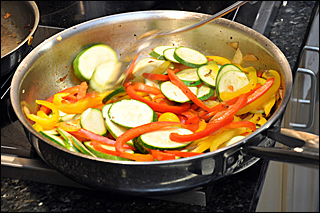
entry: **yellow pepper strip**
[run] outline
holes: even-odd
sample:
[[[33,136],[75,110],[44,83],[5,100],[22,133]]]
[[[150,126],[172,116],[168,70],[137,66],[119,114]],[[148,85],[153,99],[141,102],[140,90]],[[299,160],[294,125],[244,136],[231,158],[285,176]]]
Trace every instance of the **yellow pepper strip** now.
[[[78,102],[72,103],[62,103],[63,97],[67,96],[68,93],[59,93],[55,94],[53,100],[53,104],[61,111],[68,114],[79,114],[89,108],[93,108],[101,104],[104,97],[110,93],[110,91],[105,91],[107,92],[99,93],[95,93],[88,96],[88,95],[83,99],[76,101]]]
[[[263,77],[268,79],[269,78],[274,78],[274,82],[268,91],[259,98],[253,102],[239,110],[236,114],[237,115],[239,115],[244,114],[251,111],[251,110],[260,108],[261,105],[269,100],[271,96],[275,94],[279,88],[281,83],[281,81],[280,76],[278,72],[274,70],[269,70],[265,72],[264,71]]]
[[[206,121],[203,119],[201,119],[199,123],[199,128],[195,131],[197,132],[201,131],[205,129],[207,125]]]
[[[261,126],[267,122],[267,120],[263,117],[262,113],[255,113],[257,114],[253,114],[255,115],[247,121],[249,121],[257,125]]]
[[[51,109],[52,111],[52,116],[50,117],[45,117],[40,113],[37,113],[38,115],[31,114],[27,114],[27,116],[30,120],[34,121],[46,130],[52,129],[59,121],[60,118],[58,109],[53,103],[41,100],[36,100],[36,103],[42,105],[43,105]],[[39,114],[41,116],[38,116]],[[43,117],[41,117],[42,115]]]
[[[266,79],[262,78],[257,77],[259,78],[257,78],[257,83],[260,83],[262,86],[266,81]]]
[[[255,68],[251,66],[251,67],[244,68],[244,72],[248,72],[249,83],[245,86],[237,90],[232,92],[226,91],[221,92],[220,95],[220,99],[223,101],[229,100],[236,97],[240,95],[248,92],[255,88],[258,78],[257,80],[257,76],[256,69]]]
[[[243,133],[247,132],[248,130],[248,128],[240,127],[241,128],[232,129],[228,129],[224,131],[212,140],[210,146],[210,150],[211,152],[217,150],[218,147],[222,144],[228,141],[234,137]]]
[[[213,139],[214,139],[215,135],[213,136],[214,135],[206,137],[206,139],[200,139],[201,141],[197,144],[198,146],[190,152],[202,153],[208,149],[209,149],[210,146]]]
[[[217,64],[222,65],[227,64],[231,64],[231,61],[223,57],[219,56],[207,56],[207,58],[212,59],[212,60],[217,62]]]
[[[276,101],[275,95],[274,97],[273,97],[267,101],[267,102],[262,105],[262,107],[264,110],[266,116],[268,116],[270,112]]]

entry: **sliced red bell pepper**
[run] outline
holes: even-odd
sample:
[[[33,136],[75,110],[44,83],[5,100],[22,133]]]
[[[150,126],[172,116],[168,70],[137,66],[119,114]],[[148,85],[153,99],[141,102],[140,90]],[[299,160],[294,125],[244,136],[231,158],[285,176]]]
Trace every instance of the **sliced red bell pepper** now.
[[[151,153],[154,158],[160,161],[167,160],[174,160],[175,158],[175,154],[171,153],[167,153],[162,151],[156,150],[151,150]]]
[[[184,103],[179,106],[172,106],[165,104],[156,103],[152,101],[146,99],[139,95],[135,90],[133,85],[128,85],[130,86],[127,86],[126,90],[129,96],[133,99],[138,100],[145,103],[151,107],[154,110],[158,112],[170,112],[178,114],[187,111],[190,107],[190,103]]]
[[[252,122],[248,121],[234,121],[230,123],[224,127],[222,128],[225,129],[232,129],[241,127],[245,127],[251,129],[253,131],[257,130],[256,129],[256,125]]]
[[[247,104],[246,105],[250,104],[251,103],[259,98],[264,94],[270,89],[274,82],[274,78],[268,78],[266,82],[261,87],[256,90],[252,94],[248,96]]]
[[[116,145],[115,143],[116,150],[122,153],[126,150],[125,149],[124,146],[126,142],[142,134],[153,131],[158,130],[165,127],[174,126],[181,126],[181,124],[177,122],[163,122],[159,121],[157,122],[153,122],[149,123],[136,127],[130,129],[125,132],[116,139]]]
[[[168,75],[161,74],[151,73],[144,73],[141,75],[147,79],[152,80],[164,81],[168,81],[169,79]]]
[[[79,100],[84,99],[87,93],[88,86],[87,82],[83,81],[85,82],[82,82],[79,86],[79,90],[77,96],[77,100]]]
[[[187,135],[180,135],[177,133],[171,133],[169,138],[173,141],[180,142],[185,142],[192,141],[208,136],[213,133],[217,131],[226,125],[232,122],[234,118],[233,119],[233,115],[245,105],[247,101],[247,96],[249,95],[240,95],[236,103],[230,106],[226,112],[218,118],[213,120],[214,121],[209,122],[204,130]]]
[[[187,152],[176,150],[164,150],[164,152],[174,154],[175,156],[182,157],[190,157],[200,155],[204,153],[188,152]]]
[[[79,90],[79,85],[76,86],[67,88],[57,93],[69,93],[73,94],[78,92]],[[39,110],[44,112],[48,115],[51,111],[50,109],[45,106],[42,105]],[[51,102],[52,104],[53,99],[55,94],[53,95],[46,100],[47,102]]]
[[[74,136],[78,137],[85,138],[88,140],[98,141],[99,142],[103,144],[111,146],[115,146],[116,145],[116,141],[103,136],[99,135],[88,130],[81,128],[83,129],[77,130],[79,131],[70,132],[68,132]],[[124,148],[135,149],[132,146],[125,144],[123,144],[123,148],[126,149]]]
[[[90,143],[93,147],[94,149],[103,153],[112,155],[119,156],[120,154],[118,152],[106,149],[102,147],[100,142],[95,141],[91,141]]]
[[[154,159],[153,155],[149,154],[135,154],[124,152],[122,153],[120,153],[119,156],[125,158],[137,161],[154,161]]]
[[[149,94],[157,95],[162,94],[161,90],[158,88],[153,86],[147,85],[146,84],[139,82],[138,82],[131,84],[133,85],[135,90],[137,91],[151,93]]]
[[[192,134],[184,135],[180,135],[177,133],[171,133],[169,137],[170,139],[171,140],[177,142],[188,142],[197,140],[202,138],[208,136],[217,131],[226,125],[233,121],[233,117],[229,117],[216,123],[212,123],[211,125],[207,125],[207,127],[203,130]]]
[[[172,69],[168,68],[167,71],[169,77],[171,82],[180,88],[185,95],[195,104],[205,110],[208,111],[211,109],[207,106],[193,93],[191,91],[186,85],[183,81],[180,80],[178,76],[174,73]]]

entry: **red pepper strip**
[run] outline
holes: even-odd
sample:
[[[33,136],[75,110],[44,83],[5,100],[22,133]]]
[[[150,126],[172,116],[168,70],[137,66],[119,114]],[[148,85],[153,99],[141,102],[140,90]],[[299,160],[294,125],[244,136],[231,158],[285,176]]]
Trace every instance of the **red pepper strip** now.
[[[117,151],[121,153],[124,153],[125,149],[124,146],[126,142],[142,134],[153,131],[158,130],[165,127],[174,126],[181,126],[181,124],[177,122],[163,122],[159,121],[157,122],[153,122],[149,123],[139,126],[132,128],[128,130],[121,135],[116,139],[116,143],[115,146]]]
[[[240,95],[236,103],[230,106],[226,112],[218,118],[207,124],[206,128],[204,130],[187,135],[180,135],[177,133],[171,133],[170,136],[170,140],[178,142],[185,142],[192,141],[208,136],[213,133],[217,131],[221,128],[230,123],[234,120],[233,115],[245,105],[247,101],[247,96],[249,95]]]
[[[57,93],[72,93],[72,94],[76,92],[78,92],[79,88],[79,85],[73,87],[67,88]],[[44,112],[48,115],[51,111],[50,109],[44,106],[41,106],[39,110]],[[45,101],[51,102],[52,104],[53,99],[55,94],[53,95]]]
[[[147,79],[152,80],[166,81],[170,80],[169,79],[168,75],[161,74],[151,73],[144,73],[141,75]]]
[[[160,161],[165,160],[174,160],[175,158],[175,154],[171,153],[167,153],[162,151],[156,150],[151,150],[151,153],[154,158]]]
[[[88,86],[87,81],[86,83],[85,81],[81,83],[79,87],[79,90],[77,96],[77,100],[79,100],[84,99],[87,93]]]
[[[139,82],[137,82],[133,84],[134,88],[136,91],[145,92],[155,95],[157,95],[162,94],[161,90],[158,88],[153,86],[147,85],[143,83]]]
[[[225,129],[233,129],[241,127],[246,127],[252,130],[253,131],[257,130],[256,129],[256,125],[252,122],[248,121],[234,121],[230,123],[224,127],[222,128]]]
[[[205,120],[206,120],[210,118],[216,114],[218,112],[224,111],[227,107],[237,102],[239,96],[232,99],[222,102],[215,106],[211,108],[211,112],[207,113],[209,112],[204,111],[199,113],[199,117]],[[262,84],[258,83],[255,88],[244,95],[248,95],[248,100],[250,96],[250,95],[254,94],[261,86],[261,85]]]
[[[106,149],[102,147],[100,142],[95,141],[91,141],[90,143],[94,148],[94,149],[103,153],[112,155],[117,156],[121,155],[118,152]]]
[[[114,146],[116,145],[116,141],[103,136],[97,134],[92,132],[85,129],[80,129],[80,130],[73,132],[68,132],[71,134],[77,137],[80,137],[85,138],[89,140],[97,141],[103,144],[109,145],[110,146]],[[134,149],[132,146],[125,144],[123,146],[124,150],[125,148]]]
[[[122,153],[120,153],[119,156],[125,158],[137,161],[154,161],[154,157],[150,154],[135,154],[124,152]]]
[[[172,69],[168,68],[167,71],[169,77],[171,82],[180,88],[185,95],[195,104],[205,110],[208,111],[211,109],[203,103],[196,95],[192,93],[190,89],[187,87],[185,83],[181,81],[178,77],[173,71]]]
[[[171,153],[175,155],[175,156],[182,157],[190,157],[200,155],[204,153],[189,152],[184,152],[176,150],[166,150],[163,152],[170,153]]]
[[[269,90],[273,84],[275,80],[274,78],[268,78],[266,82],[260,87],[251,94],[248,97],[247,104],[245,105],[247,105],[253,102],[259,98]]]
[[[187,111],[190,107],[190,103],[184,103],[179,106],[172,106],[165,104],[156,103],[152,101],[148,100],[137,94],[134,88],[134,86],[130,85],[126,88],[126,91],[131,98],[134,99],[138,100],[145,103],[151,107],[154,110],[158,112],[170,112],[178,114]]]

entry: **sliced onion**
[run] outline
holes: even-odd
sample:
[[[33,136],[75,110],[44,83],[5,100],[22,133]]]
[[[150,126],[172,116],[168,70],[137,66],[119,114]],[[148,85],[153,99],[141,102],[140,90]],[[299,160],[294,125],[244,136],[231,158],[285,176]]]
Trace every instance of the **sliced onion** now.
[[[247,53],[243,58],[244,61],[257,61],[260,59],[258,57],[251,53]]]
[[[239,46],[239,42],[227,42],[227,44],[236,50],[237,50]]]
[[[240,50],[240,48],[238,48],[235,53],[234,58],[233,56],[232,63],[235,64],[239,64],[240,65],[242,61],[243,58],[242,53]]]

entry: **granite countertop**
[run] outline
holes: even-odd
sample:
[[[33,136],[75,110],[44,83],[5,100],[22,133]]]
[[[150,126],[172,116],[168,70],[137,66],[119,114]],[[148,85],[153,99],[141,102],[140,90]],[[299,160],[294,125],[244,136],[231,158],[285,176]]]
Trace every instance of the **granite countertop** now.
[[[127,196],[91,190],[46,184],[8,178],[1,178],[1,211],[5,212],[10,211],[43,212],[69,211],[112,212],[217,212],[243,212],[252,211],[252,206],[255,199],[251,196],[244,195],[247,190],[255,191],[260,189],[257,185],[257,179],[262,177],[260,175],[261,168],[266,164],[261,160],[249,168],[243,171],[216,181],[212,185],[212,193],[206,206],[191,205],[142,197]],[[293,71],[297,63],[299,53],[304,43],[306,32],[312,11],[316,4],[316,1],[288,1],[285,7],[282,3],[276,16],[274,24],[272,25],[269,37],[280,49],[284,53],[288,60]]]

